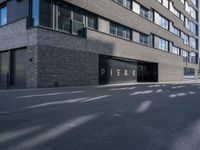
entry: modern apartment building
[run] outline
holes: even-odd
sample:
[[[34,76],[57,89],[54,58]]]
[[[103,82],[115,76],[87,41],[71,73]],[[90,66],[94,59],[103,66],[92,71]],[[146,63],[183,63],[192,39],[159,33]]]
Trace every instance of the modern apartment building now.
[[[198,0],[0,0],[0,87],[24,88],[66,86],[81,85],[93,85],[114,83],[135,82],[181,81],[187,79],[194,79],[198,77],[199,39],[199,25]]]

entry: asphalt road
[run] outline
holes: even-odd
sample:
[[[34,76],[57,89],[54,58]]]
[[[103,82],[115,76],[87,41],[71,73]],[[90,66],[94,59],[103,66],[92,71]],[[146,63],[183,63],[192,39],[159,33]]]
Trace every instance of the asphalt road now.
[[[0,150],[200,150],[200,84],[184,84],[174,85],[170,84],[142,85],[131,85],[100,87],[75,87],[67,88],[45,89],[22,90],[12,91],[0,91]]]

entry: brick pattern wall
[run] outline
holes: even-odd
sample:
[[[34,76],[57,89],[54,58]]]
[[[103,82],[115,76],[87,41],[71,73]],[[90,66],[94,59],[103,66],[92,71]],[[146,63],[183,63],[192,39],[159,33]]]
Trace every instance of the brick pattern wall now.
[[[77,51],[61,48],[39,45],[38,48],[38,77],[37,75],[38,81],[38,87],[43,87],[66,86],[87,85],[97,85],[98,83],[98,55],[90,53],[80,52],[82,51]]]

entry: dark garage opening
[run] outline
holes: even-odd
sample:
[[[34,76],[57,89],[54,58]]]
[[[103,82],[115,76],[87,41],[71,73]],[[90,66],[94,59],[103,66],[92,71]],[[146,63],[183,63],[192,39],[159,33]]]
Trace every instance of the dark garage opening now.
[[[99,84],[104,84],[121,83],[126,83],[137,82],[137,63],[132,60],[116,58],[117,57],[100,56],[99,61]]]
[[[25,88],[26,86],[26,48],[21,48],[23,49],[9,50],[11,51],[1,52],[0,55],[0,89],[17,88]]]
[[[137,82],[158,82],[158,64],[156,63],[142,62],[138,62],[137,73]]]

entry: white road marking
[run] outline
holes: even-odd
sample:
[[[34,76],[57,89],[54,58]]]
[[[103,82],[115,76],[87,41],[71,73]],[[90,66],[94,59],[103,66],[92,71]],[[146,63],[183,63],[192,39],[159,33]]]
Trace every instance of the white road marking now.
[[[80,102],[88,102],[97,100],[109,97],[110,96],[112,95],[102,95],[104,96],[93,97],[95,98],[90,98],[86,100]]]
[[[60,136],[67,133],[68,132],[79,126],[92,120],[98,117],[100,115],[96,114],[92,114],[90,115],[82,116],[65,122],[60,125],[57,126],[49,130],[45,131],[45,132],[34,137],[26,140],[26,139],[22,142],[13,146],[10,147],[6,150],[13,150],[17,149],[24,150],[33,149],[37,149],[37,147]]]
[[[63,104],[72,103],[79,102],[83,100],[88,99],[88,97],[84,97],[86,98],[79,98],[66,100],[60,101],[56,101],[44,103],[36,105],[30,106],[29,106],[23,109],[29,109],[42,107],[46,106],[55,105]]]
[[[19,99],[27,98],[40,97],[51,96],[65,94],[69,93],[70,94],[76,94],[86,92],[84,91],[74,91],[70,92],[65,92],[51,93],[37,94],[32,95],[28,95],[16,97],[14,98]]]
[[[152,101],[145,101],[141,103],[141,105],[137,108],[135,112],[138,113],[143,113],[147,111],[152,103]]]

